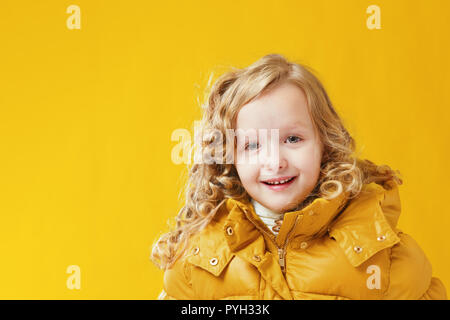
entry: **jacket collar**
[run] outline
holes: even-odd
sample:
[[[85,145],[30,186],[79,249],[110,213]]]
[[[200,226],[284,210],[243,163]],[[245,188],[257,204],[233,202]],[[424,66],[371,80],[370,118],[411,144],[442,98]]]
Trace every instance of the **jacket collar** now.
[[[354,199],[348,200],[348,193],[342,193],[336,198],[329,200],[322,198],[315,199],[312,203],[300,210],[285,213],[283,222],[277,237],[272,233],[255,212],[250,200],[243,200],[227,199],[226,208],[228,212],[226,226],[233,226],[234,233],[233,240],[228,243],[232,251],[240,250],[255,240],[261,233],[268,238],[280,248],[285,246],[293,238],[309,239],[320,237],[328,232],[329,237],[335,239],[353,266],[358,266],[379,251],[400,242],[395,229],[400,212],[400,204],[397,184],[392,180],[388,180],[382,186],[374,182],[363,186],[360,195]]]
[[[338,197],[328,200],[321,198],[314,199],[313,202],[300,210],[287,212],[285,213],[281,227],[277,237],[269,229],[256,213],[253,206],[250,201],[246,200],[239,201],[234,199],[228,199],[226,205],[231,214],[228,217],[229,220],[244,219],[251,223],[267,237],[276,243],[278,247],[284,246],[287,240],[301,235],[307,237],[315,235],[324,231],[329,224],[345,205],[348,193],[341,193]],[[235,212],[238,208],[238,213]]]
[[[397,183],[393,180],[388,180],[382,185],[373,182],[364,186],[359,196],[351,202],[343,213],[329,228],[329,236],[337,241],[339,245],[343,250],[349,261],[353,266],[357,267],[381,250],[393,246],[401,241],[397,234],[399,231],[396,227],[401,210],[400,200]]]

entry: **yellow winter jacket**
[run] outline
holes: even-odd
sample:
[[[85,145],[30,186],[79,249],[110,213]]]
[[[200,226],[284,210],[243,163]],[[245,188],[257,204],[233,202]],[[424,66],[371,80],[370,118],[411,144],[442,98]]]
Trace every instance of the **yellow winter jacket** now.
[[[432,276],[432,267],[424,253],[412,237],[396,228],[400,212],[400,203],[397,185],[392,179],[382,185],[371,183],[364,186],[360,195],[348,202],[346,193],[330,201],[319,197],[302,210],[285,213],[282,225],[276,238],[256,214],[251,203],[227,199],[220,208],[212,222],[198,234],[192,237],[186,252],[164,275],[164,289],[158,299],[366,299],[447,299],[445,287],[439,279]]]

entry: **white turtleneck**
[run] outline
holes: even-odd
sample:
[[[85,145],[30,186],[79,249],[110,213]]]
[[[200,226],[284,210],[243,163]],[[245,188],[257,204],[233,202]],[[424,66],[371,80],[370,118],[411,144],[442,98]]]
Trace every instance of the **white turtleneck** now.
[[[251,203],[252,203],[255,210],[255,212],[268,227],[275,235],[278,235],[278,232],[273,230],[273,228],[276,224],[275,221],[281,219],[282,221],[284,214],[282,213],[277,213],[265,207],[261,204],[253,199],[251,199]]]

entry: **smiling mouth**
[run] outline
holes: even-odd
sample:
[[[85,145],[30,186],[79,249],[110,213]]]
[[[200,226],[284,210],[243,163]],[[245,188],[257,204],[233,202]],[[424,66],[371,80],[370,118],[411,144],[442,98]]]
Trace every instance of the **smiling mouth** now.
[[[283,185],[288,184],[296,178],[296,176],[292,176],[294,177],[290,177],[286,178],[284,177],[276,179],[272,179],[265,181],[263,181],[261,182],[267,185]]]

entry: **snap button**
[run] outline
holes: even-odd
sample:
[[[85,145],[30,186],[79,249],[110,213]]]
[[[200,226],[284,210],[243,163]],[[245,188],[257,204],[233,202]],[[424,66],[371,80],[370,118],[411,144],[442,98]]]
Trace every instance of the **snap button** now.
[[[363,248],[359,246],[356,246],[355,245],[354,250],[356,253],[361,253],[363,250]]]
[[[195,247],[193,250],[193,254],[196,255],[199,253],[199,247]]]
[[[310,211],[309,212],[309,216],[312,216],[316,213],[312,210]]]
[[[258,262],[262,261],[261,260],[261,257],[259,255],[255,255],[254,257],[253,255],[253,259]]]
[[[377,240],[381,242],[385,240],[387,238],[383,235],[382,235],[378,237],[377,236]]]
[[[213,266],[217,265],[218,261],[218,259],[217,258],[214,258],[210,259],[209,263]]]
[[[307,242],[301,242],[300,247],[302,249],[303,249],[307,248],[308,244]]]
[[[233,235],[233,228],[230,226],[228,226],[226,230],[226,231],[229,236]]]

